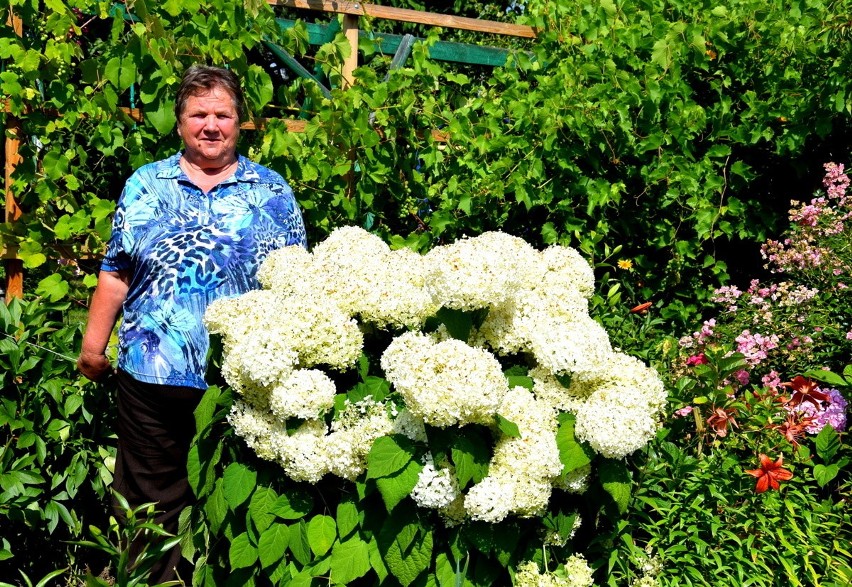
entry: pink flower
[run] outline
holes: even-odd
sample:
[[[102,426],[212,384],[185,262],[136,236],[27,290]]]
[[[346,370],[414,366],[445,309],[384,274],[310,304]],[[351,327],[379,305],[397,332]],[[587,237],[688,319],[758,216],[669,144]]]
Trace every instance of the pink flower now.
[[[737,351],[743,354],[746,360],[750,365],[755,366],[767,358],[767,351],[777,348],[779,340],[777,335],[764,336],[758,333],[753,334],[748,330],[744,330],[735,340],[737,343]]]
[[[741,384],[739,385],[744,385],[748,384],[749,380],[749,373],[744,370],[738,370],[734,375],[735,379]]]
[[[769,388],[775,392],[782,382],[779,374],[775,370],[771,370],[770,372],[762,377],[762,381],[763,385]]]
[[[689,415],[693,411],[693,407],[691,406],[686,406],[674,412],[674,416],[679,417],[685,417]]]
[[[700,352],[699,354],[693,355],[687,358],[686,363],[689,366],[693,366],[697,365],[706,364],[709,362],[705,354]]]

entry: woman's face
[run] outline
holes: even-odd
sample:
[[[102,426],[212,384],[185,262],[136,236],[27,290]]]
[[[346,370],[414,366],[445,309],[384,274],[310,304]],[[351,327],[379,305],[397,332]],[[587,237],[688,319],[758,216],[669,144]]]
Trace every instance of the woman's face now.
[[[225,89],[213,87],[208,93],[189,97],[185,105],[176,129],[185,146],[184,156],[189,162],[202,168],[214,168],[232,163],[235,159],[236,145],[239,134],[239,121],[233,98]]]

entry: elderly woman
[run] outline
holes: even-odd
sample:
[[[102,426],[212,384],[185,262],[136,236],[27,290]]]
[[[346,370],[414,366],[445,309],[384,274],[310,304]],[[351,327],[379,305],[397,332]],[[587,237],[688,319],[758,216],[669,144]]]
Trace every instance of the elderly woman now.
[[[270,250],[290,245],[306,245],[304,223],[290,187],[280,175],[237,154],[236,147],[245,106],[238,78],[226,69],[194,65],[184,75],[176,97],[177,130],[185,149],[165,160],[143,166],[128,179],[117,206],[112,233],[91,304],[78,367],[88,379],[100,380],[114,371],[104,351],[120,314],[117,380],[118,396],[118,448],[113,487],[133,505],[157,501],[158,521],[175,533],[179,512],[192,501],[185,465],[194,428],[193,412],[206,388],[205,375],[209,338],[201,318],[210,302],[220,297],[237,295],[256,287],[256,268]],[[154,584],[172,578],[181,553],[176,549],[151,573]]]

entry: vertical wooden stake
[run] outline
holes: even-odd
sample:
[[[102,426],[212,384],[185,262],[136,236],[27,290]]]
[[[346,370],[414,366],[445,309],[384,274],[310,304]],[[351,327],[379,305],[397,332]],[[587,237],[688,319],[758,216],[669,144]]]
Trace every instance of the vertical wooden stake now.
[[[344,14],[342,28],[350,46],[350,54],[348,59],[344,62],[343,69],[343,89],[346,89],[354,85],[354,71],[358,65],[358,45],[359,23],[359,16],[350,14]],[[348,157],[352,166],[346,176],[346,183],[347,197],[351,199],[355,194],[356,187],[355,166],[356,159],[354,149],[350,149]]]
[[[350,87],[354,84],[354,71],[358,65],[358,45],[359,23],[359,15],[344,14],[342,28],[350,46],[350,57],[344,62],[343,71],[343,89]]]
[[[12,181],[12,175],[16,166],[21,160],[19,152],[20,137],[22,136],[22,127],[20,121],[15,117],[7,114],[5,133],[5,172],[4,176],[5,198],[5,222],[10,223],[19,219],[21,211],[14,199],[11,187]],[[13,297],[23,297],[23,262],[16,257],[17,250],[10,247],[4,251],[4,267],[6,275],[5,300],[7,304]],[[20,18],[14,15],[10,8],[7,24],[12,27],[18,36],[22,36],[22,22]],[[3,104],[4,109],[7,104]]]

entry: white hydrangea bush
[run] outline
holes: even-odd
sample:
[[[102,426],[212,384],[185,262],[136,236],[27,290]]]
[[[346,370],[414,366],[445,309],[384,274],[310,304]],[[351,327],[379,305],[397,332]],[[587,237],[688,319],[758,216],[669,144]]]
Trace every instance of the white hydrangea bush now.
[[[557,440],[560,413],[575,414],[575,437],[606,458],[622,458],[645,445],[655,435],[666,397],[661,379],[651,368],[613,348],[605,330],[589,316],[588,301],[594,290],[593,269],[575,250],[557,245],[538,251],[517,237],[494,231],[435,248],[423,256],[407,249],[391,250],[381,239],[357,227],[339,228],[310,252],[296,246],[271,252],[257,274],[263,289],[212,303],[204,320],[211,334],[221,335],[223,346],[222,375],[239,396],[228,419],[234,429],[261,458],[277,462],[293,480],[315,482],[327,474],[354,480],[366,470],[369,450],[376,438],[397,433],[424,444],[427,426],[446,429],[475,425],[492,427],[496,441],[486,477],[462,491],[451,470],[439,467],[428,453],[411,496],[418,506],[438,510],[449,525],[470,519],[496,523],[511,515],[527,518],[544,514],[554,488],[581,494],[593,471],[587,466],[563,475]],[[394,393],[386,400],[364,399],[335,410],[335,397],[347,391],[335,388],[333,373],[356,369],[364,351],[365,335],[380,330],[394,337],[381,355],[380,366]],[[446,328],[426,329],[427,322],[441,310],[478,312],[486,316],[465,341],[451,337]],[[503,368],[514,360],[529,366],[530,388],[510,385]],[[501,418],[517,426],[517,434],[503,434],[495,423]]]

